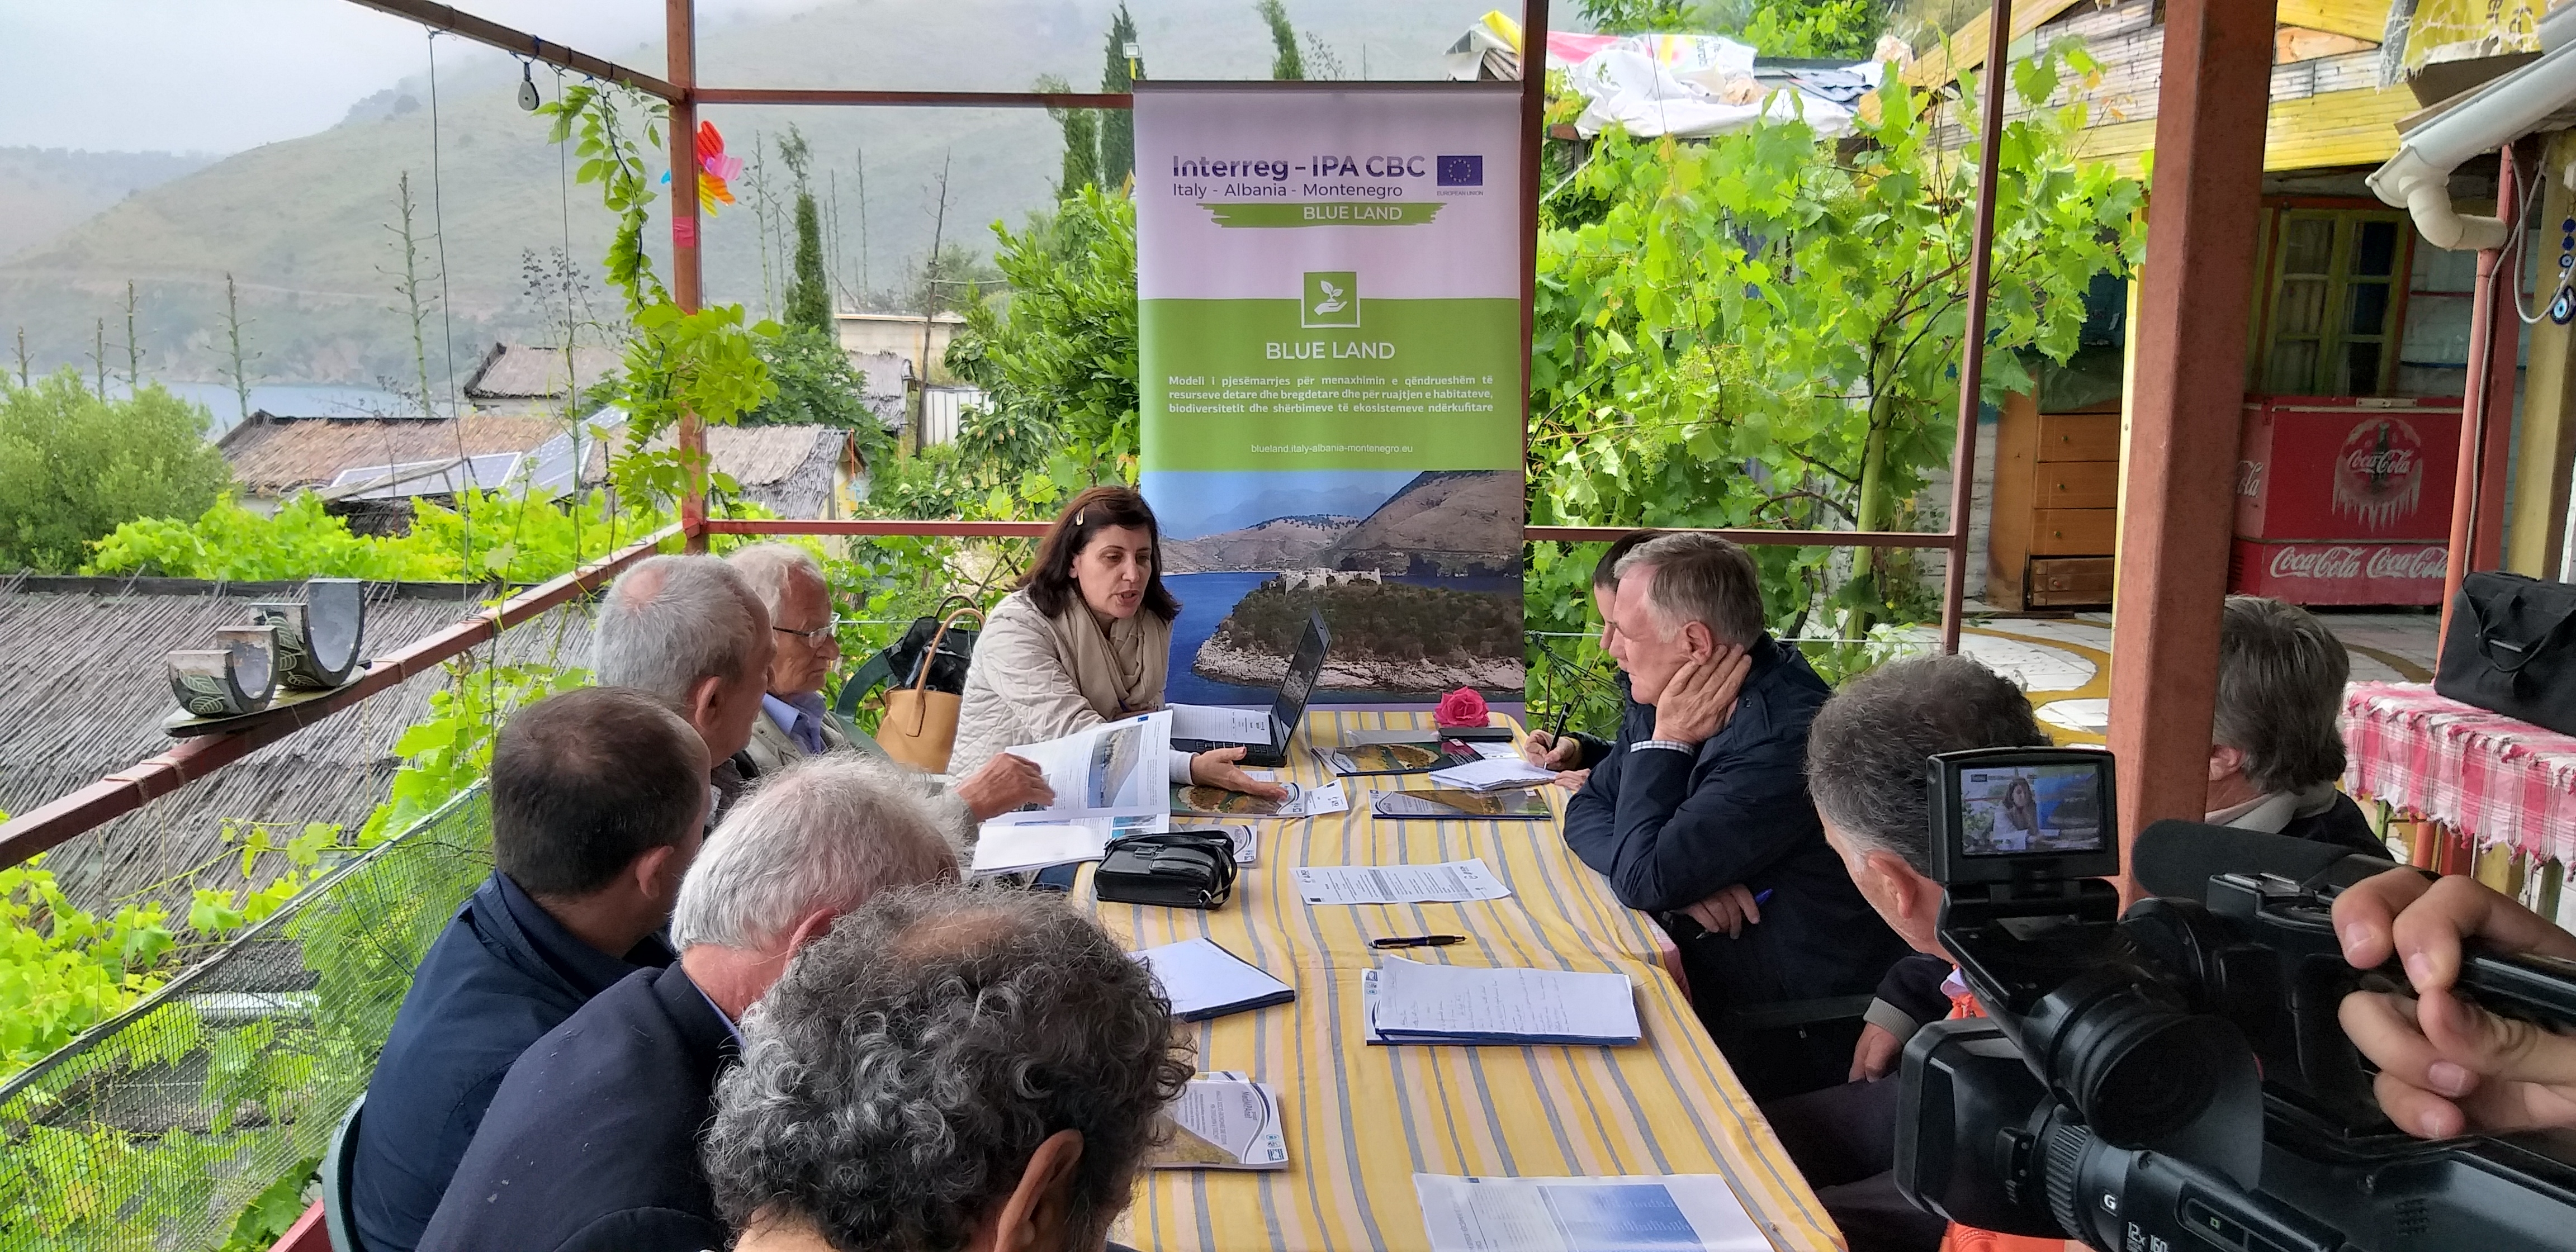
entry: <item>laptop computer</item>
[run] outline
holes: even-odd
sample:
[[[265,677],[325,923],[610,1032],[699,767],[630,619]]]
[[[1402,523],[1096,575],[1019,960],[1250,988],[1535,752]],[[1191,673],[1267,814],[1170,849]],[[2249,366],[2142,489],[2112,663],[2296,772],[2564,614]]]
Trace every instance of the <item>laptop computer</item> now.
[[[1247,748],[1241,764],[1250,767],[1278,767],[1287,764],[1289,739],[1298,729],[1329,650],[1330,634],[1319,614],[1312,613],[1289,664],[1266,720],[1267,741],[1253,739],[1258,732],[1249,721],[1236,728],[1243,737],[1203,738],[1174,734],[1171,747],[1191,754],[1232,747]],[[1176,706],[1176,731],[1202,706]],[[1235,716],[1240,710],[1207,709],[1205,713],[1218,717]]]

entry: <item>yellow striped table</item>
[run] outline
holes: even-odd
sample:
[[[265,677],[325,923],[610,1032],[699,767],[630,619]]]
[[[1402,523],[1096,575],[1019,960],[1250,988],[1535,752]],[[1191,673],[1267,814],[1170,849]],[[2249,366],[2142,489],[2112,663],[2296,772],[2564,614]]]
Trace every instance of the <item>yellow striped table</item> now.
[[[1509,1176],[1722,1174],[1780,1250],[1839,1248],[1841,1239],[1659,961],[1665,941],[1652,920],[1619,906],[1600,877],[1568,852],[1554,822],[1370,820],[1368,791],[1429,786],[1422,777],[1345,779],[1353,812],[1297,821],[1261,821],[1258,864],[1245,869],[1231,903],[1214,912],[1096,903],[1101,920],[1133,948],[1205,936],[1296,987],[1294,1003],[1193,1025],[1200,1069],[1244,1071],[1280,1089],[1292,1167],[1276,1173],[1152,1172],[1117,1237],[1144,1250],[1427,1249],[1412,1179],[1415,1172]],[[1361,973],[1377,964],[1373,936],[1462,933],[1468,943],[1403,953],[1415,960],[1625,973],[1638,985],[1643,1042],[1635,1047],[1370,1047],[1362,1042]],[[1507,899],[1460,904],[1310,907],[1298,898],[1289,869],[1301,865],[1451,861],[1480,856],[1514,891]],[[1310,712],[1284,776],[1306,783],[1328,781],[1305,747],[1338,744],[1346,731],[1431,725],[1427,714]]]

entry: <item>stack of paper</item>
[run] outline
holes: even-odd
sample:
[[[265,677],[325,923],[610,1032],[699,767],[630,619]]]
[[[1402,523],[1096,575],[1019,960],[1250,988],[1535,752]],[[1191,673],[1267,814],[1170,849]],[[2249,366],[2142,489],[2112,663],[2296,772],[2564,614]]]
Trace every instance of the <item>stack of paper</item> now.
[[[1438,965],[1385,956],[1377,970],[1364,972],[1363,995],[1368,1044],[1518,1045],[1559,1044],[1627,1045],[1639,1042],[1641,1034],[1631,981],[1623,974]]]
[[[1472,762],[1432,771],[1429,776],[1431,781],[1440,787],[1479,792],[1523,789],[1544,785],[1555,780],[1555,772],[1531,764],[1515,755],[1480,759]]]
[[[1774,1246],[1720,1174],[1580,1178],[1443,1176],[1417,1173],[1414,1177],[1432,1252],[1742,1252],[1768,1252]]]
[[[1156,1169],[1286,1169],[1288,1157],[1276,1090],[1239,1072],[1206,1073],[1192,1079],[1165,1113],[1172,1132],[1148,1162]]]
[[[1200,1020],[1291,1001],[1295,994],[1292,987],[1237,957],[1213,941],[1204,937],[1137,951],[1131,957],[1150,969],[1163,989],[1175,1018],[1186,1021]]]

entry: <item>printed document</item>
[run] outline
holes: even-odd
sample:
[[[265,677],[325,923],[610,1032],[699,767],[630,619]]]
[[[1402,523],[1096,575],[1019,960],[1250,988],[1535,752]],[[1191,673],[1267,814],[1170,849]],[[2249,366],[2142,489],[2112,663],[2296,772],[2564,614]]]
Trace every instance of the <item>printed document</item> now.
[[[1771,1245],[1722,1176],[1713,1174],[1585,1178],[1491,1178],[1415,1174],[1415,1182],[1432,1252],[1767,1252]]]
[[[1165,1114],[1173,1132],[1148,1161],[1152,1169],[1286,1169],[1289,1155],[1280,1121],[1280,1103],[1275,1089],[1240,1072],[1222,1071],[1203,1074],[1190,1080]]]
[[[1037,744],[1008,747],[1005,751],[1031,761],[1041,769],[1056,798],[1044,809],[1006,815],[1005,821],[1058,822],[1078,818],[1167,815],[1166,805],[1172,716],[1169,711],[1156,711]]]
[[[1372,1031],[1390,1042],[1569,1043],[1629,1044],[1641,1038],[1632,982],[1623,974],[1574,972],[1513,967],[1492,968],[1428,963],[1388,956],[1381,959],[1370,1018]]]
[[[1170,736],[1179,739],[1193,739],[1211,742],[1267,745],[1272,743],[1271,710],[1184,704],[1167,705],[1173,719]]]
[[[1527,788],[1548,784],[1556,778],[1555,772],[1530,764],[1515,755],[1484,758],[1469,763],[1432,771],[1428,777],[1437,786],[1478,792]]]
[[[1301,899],[1310,904],[1350,905],[1449,902],[1498,899],[1511,895],[1510,889],[1478,857],[1462,861],[1428,864],[1309,866],[1292,869]]]

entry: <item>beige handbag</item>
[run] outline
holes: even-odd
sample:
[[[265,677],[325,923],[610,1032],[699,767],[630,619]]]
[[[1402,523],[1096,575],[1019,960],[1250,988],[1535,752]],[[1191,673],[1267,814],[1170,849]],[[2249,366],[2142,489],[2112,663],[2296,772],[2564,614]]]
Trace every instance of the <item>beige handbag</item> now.
[[[892,759],[933,774],[946,772],[951,758],[958,726],[961,695],[929,688],[931,673],[946,635],[960,620],[971,618],[980,632],[984,615],[970,606],[956,610],[941,621],[925,651],[913,683],[908,686],[889,686],[884,695],[884,712],[874,737]]]

